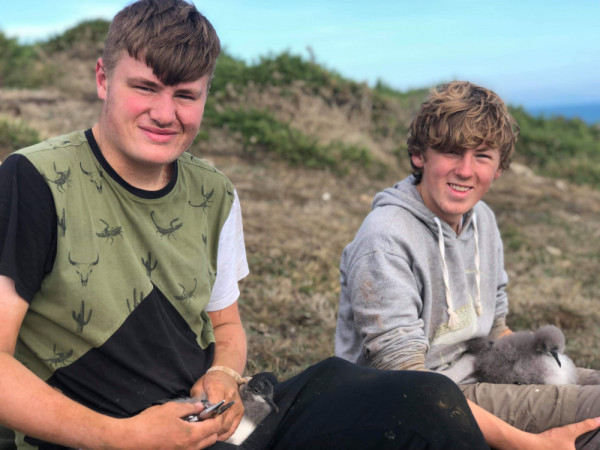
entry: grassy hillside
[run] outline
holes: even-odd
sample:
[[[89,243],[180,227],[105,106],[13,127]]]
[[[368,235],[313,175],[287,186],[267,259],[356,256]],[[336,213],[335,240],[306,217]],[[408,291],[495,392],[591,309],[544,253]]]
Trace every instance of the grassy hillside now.
[[[427,89],[399,92],[381,82],[373,87],[348,79],[308,59],[288,53],[265,56],[251,65],[225,53],[219,59],[202,129],[190,151],[214,163],[232,179],[241,198],[251,275],[243,282],[240,304],[249,339],[249,372],[268,369],[285,377],[331,354],[339,289],[338,263],[343,247],[350,241],[369,210],[373,195],[409,173],[405,148],[406,130],[414,112],[427,94]],[[599,313],[596,306],[600,283],[596,276],[600,251],[600,129],[577,120],[540,119],[530,116],[521,108],[511,108],[522,130],[513,167],[496,181],[486,200],[495,209],[505,244],[511,306],[510,325],[519,330],[551,322],[564,328],[570,353],[577,363],[600,368],[600,356],[596,350],[600,338]],[[93,70],[108,23],[101,21],[86,22],[50,40],[25,47],[0,34],[0,161],[11,151],[45,137],[91,126],[101,107],[95,97]]]

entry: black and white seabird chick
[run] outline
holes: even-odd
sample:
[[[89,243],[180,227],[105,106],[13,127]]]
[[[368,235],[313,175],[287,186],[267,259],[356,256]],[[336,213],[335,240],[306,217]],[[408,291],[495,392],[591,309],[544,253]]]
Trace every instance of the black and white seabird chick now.
[[[232,436],[227,439],[226,442],[237,445],[241,445],[263,420],[269,414],[273,411],[278,412],[278,408],[273,399],[274,393],[274,387],[278,382],[276,376],[270,372],[264,372],[255,375],[249,379],[247,383],[240,385],[239,392],[244,408],[244,415],[238,427]],[[205,397],[196,397],[192,398],[187,397],[174,400],[180,402],[202,402],[206,408],[212,405]],[[202,420],[197,414],[183,418],[191,422],[196,422]],[[222,408],[227,408],[233,404],[229,403],[222,405]]]
[[[241,386],[239,391],[244,407],[244,414],[242,420],[233,435],[225,441],[228,443],[238,445],[242,444],[245,440],[267,416],[273,411],[277,413],[279,410],[273,399],[274,391],[274,387],[277,383],[277,379],[273,373],[269,372],[265,372],[254,375],[246,384]]]
[[[509,384],[548,384],[557,385],[576,384],[578,379],[575,366],[571,359],[564,354],[565,339],[561,330],[552,325],[547,325],[538,329],[535,333],[530,331],[519,331],[497,339],[485,338],[477,338],[468,342],[467,352],[473,356],[473,362],[474,376],[481,382]]]

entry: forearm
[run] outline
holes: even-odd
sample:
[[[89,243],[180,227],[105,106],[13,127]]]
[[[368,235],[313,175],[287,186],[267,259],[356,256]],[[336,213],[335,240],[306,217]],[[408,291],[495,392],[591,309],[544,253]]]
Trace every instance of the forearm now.
[[[35,438],[73,448],[86,449],[126,449],[203,448],[215,444],[220,423],[212,418],[198,423],[189,423],[180,418],[198,413],[202,410],[202,404],[173,402],[151,407],[133,417],[119,419],[100,414],[70,399],[44,382],[17,361],[8,353],[0,351],[0,390],[3,394],[0,404],[0,423]]]
[[[487,443],[493,448],[502,449],[518,449],[531,448],[536,436],[518,429],[510,425],[469,400],[467,400],[475,419],[481,430]]]
[[[215,356],[212,366],[223,366],[231,368],[241,375],[243,372],[246,364],[247,350],[246,336],[239,313],[237,301],[227,308],[209,313],[210,318],[212,323],[215,337]]]
[[[420,338],[412,339],[406,339],[406,335],[399,329],[365,343],[365,347],[368,349],[371,362],[374,368],[385,370],[425,370],[425,356],[428,349],[426,343],[422,342]]]
[[[506,324],[505,317],[502,317],[495,320],[490,331],[489,335],[494,338],[501,337],[511,333],[511,331]]]
[[[213,326],[215,338],[215,357],[210,372],[201,377],[191,389],[191,396],[206,394],[209,400],[214,402],[223,400],[236,402],[221,418],[222,424],[218,434],[218,440],[226,440],[234,433],[242,418],[244,410],[239,394],[240,377],[245,368],[247,351],[246,336],[244,331],[236,302],[225,309],[209,313]]]
[[[0,352],[0,390],[3,394],[0,404],[0,422],[11,428],[40,439],[76,448],[111,447],[111,443],[106,439],[116,439],[114,443],[118,442],[117,427],[119,420],[99,414],[70,399],[44,382],[21,364],[11,355],[5,352]]]
[[[412,357],[408,359],[402,364],[397,367],[396,370],[409,370],[426,371],[430,371],[425,366],[425,355],[421,353],[415,353]]]
[[[224,323],[215,328],[215,354],[213,366],[225,366],[231,368],[241,375],[243,374],[245,368],[247,355],[247,345],[245,332],[241,323]]]

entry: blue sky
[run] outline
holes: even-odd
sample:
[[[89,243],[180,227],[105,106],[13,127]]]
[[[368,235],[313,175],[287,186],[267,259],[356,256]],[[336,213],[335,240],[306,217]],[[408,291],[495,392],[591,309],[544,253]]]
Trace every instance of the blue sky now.
[[[377,0],[295,0],[196,0],[195,4],[212,22],[228,52],[251,63],[261,56],[286,50],[308,57],[307,47],[311,48],[318,62],[352,79],[373,84],[378,78],[400,90],[428,86],[454,79],[466,79],[493,89],[511,104],[528,106],[553,105],[600,102],[600,0],[432,0],[427,1]],[[19,2],[1,0],[0,29],[9,36],[19,38],[24,42],[59,33],[85,19],[98,18],[109,19],[130,1],[124,0],[23,0]]]

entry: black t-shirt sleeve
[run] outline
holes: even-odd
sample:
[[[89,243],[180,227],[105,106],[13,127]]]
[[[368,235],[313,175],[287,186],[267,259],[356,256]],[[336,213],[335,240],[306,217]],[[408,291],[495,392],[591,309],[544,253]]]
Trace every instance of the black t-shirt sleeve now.
[[[53,196],[48,186],[40,174],[26,157],[14,154],[7,158],[0,166],[0,274],[7,276],[14,280],[17,293],[27,301],[31,301],[38,290],[45,275],[51,271],[56,253],[57,218]]]

